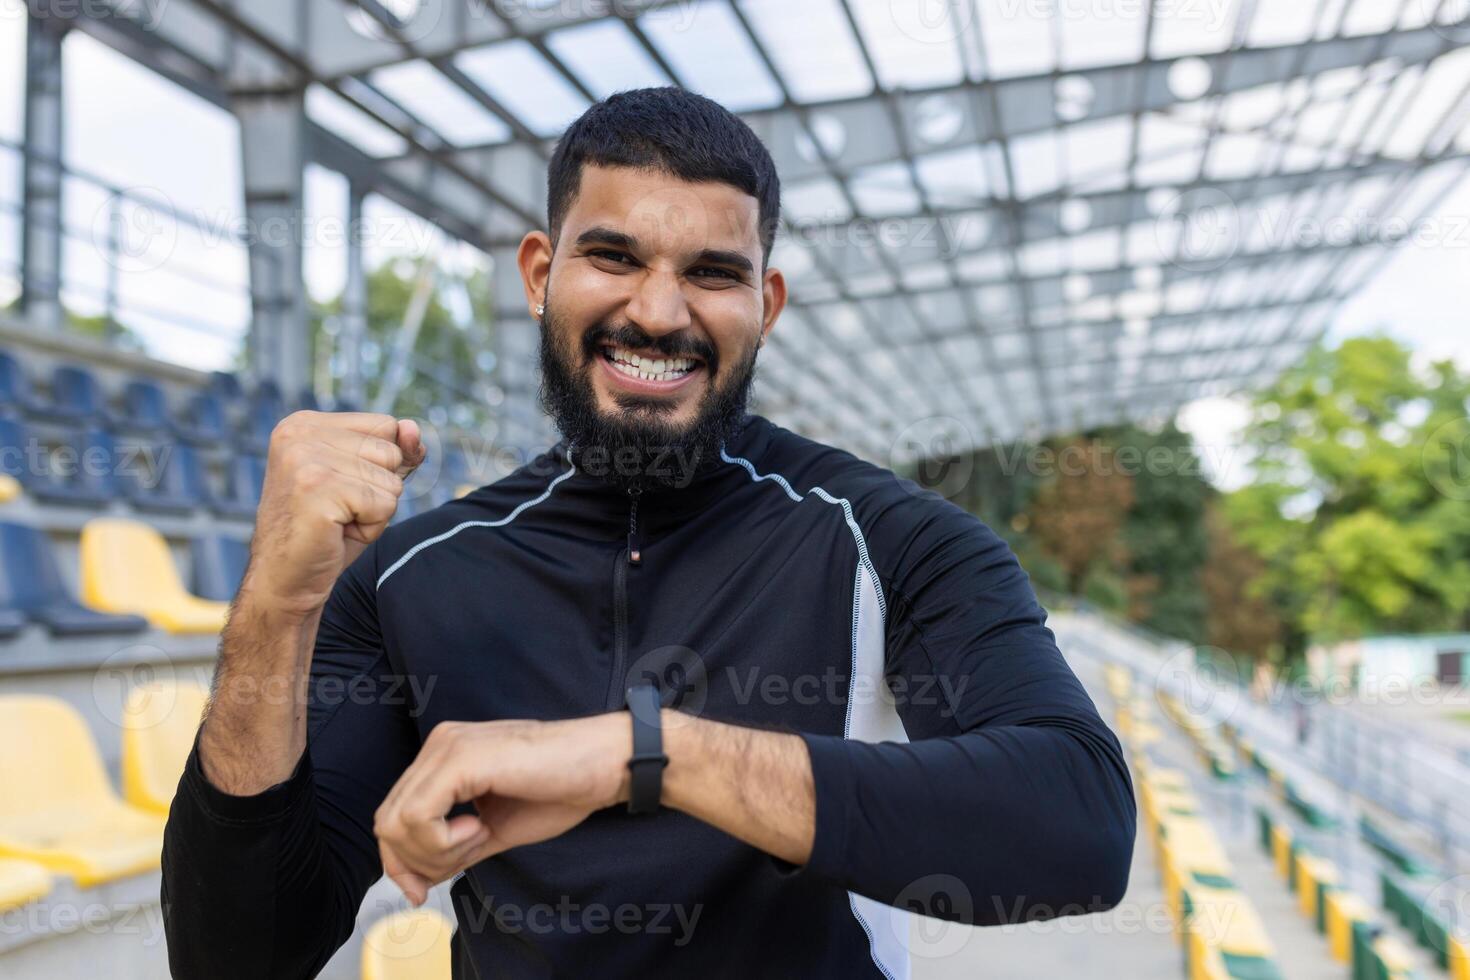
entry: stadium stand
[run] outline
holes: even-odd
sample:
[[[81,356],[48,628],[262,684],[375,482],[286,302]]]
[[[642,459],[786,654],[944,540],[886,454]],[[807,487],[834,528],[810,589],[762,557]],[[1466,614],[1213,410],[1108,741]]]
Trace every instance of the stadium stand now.
[[[128,694],[123,713],[122,740],[122,781],[125,799],[134,806],[166,816],[202,716],[208,693],[201,684],[160,681],[133,686]]]
[[[125,803],[110,786],[98,749],[83,718],[63,701],[52,697],[0,695],[0,782],[7,790],[0,798],[0,856],[28,859],[71,877],[83,888],[159,867],[163,818]]]
[[[227,602],[233,598],[243,577],[249,557],[249,545],[246,541],[223,534],[212,534],[196,538],[191,543],[194,593],[204,599]]]
[[[111,614],[84,607],[71,596],[65,585],[48,541],[39,529],[12,522],[0,522],[0,610],[17,613],[22,619],[41,624],[53,634],[62,635],[107,633],[122,634],[138,632],[147,628],[147,621],[139,616],[127,614]]]
[[[52,878],[45,866],[32,861],[4,858],[0,858],[0,912],[19,907],[45,896],[52,889]]]
[[[362,980],[442,980],[450,975],[452,923],[441,913],[430,908],[390,913],[374,923],[364,938],[362,958]]]
[[[155,625],[171,633],[216,633],[223,627],[228,604],[199,598],[187,591],[172,560],[166,540],[155,529],[137,521],[114,518],[98,518],[88,522],[81,533],[81,571],[83,599],[96,609],[141,615]]]

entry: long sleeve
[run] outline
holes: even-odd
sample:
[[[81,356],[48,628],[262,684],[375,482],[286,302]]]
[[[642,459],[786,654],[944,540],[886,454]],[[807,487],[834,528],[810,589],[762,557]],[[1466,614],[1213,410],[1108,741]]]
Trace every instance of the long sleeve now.
[[[379,632],[373,591],[375,550],[371,547],[338,579],[321,618],[311,665],[307,749],[289,779],[253,796],[233,796],[214,787],[201,772],[197,743],[188,758],[166,826],[163,851],[162,906],[172,974],[178,978],[290,978],[314,976],[351,933],[364,893],[382,872],[372,825],[375,810],[418,749],[408,686],[392,675]]]
[[[871,517],[868,547],[887,600],[884,667],[908,741],[870,744],[834,736],[805,735],[815,775],[817,843],[806,867],[874,900],[974,924],[994,924],[1103,910],[1119,902],[1126,887],[1137,813],[1122,749],[1064,659],[1024,572],[1005,541],[971,515],[931,494],[906,495]],[[969,895],[922,894],[957,878]]]

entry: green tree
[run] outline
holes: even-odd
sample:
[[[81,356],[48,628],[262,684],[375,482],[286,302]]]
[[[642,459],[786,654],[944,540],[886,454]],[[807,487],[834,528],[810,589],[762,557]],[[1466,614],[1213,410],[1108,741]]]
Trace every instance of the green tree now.
[[[413,350],[411,369],[390,410],[398,414],[427,418],[436,425],[448,422],[469,429],[485,424],[494,412],[486,397],[492,364],[490,294],[487,276],[479,272],[466,276],[439,269]],[[367,322],[362,353],[367,403],[375,398],[395,350],[394,344],[412,300],[420,273],[417,262],[395,258],[373,269],[367,276]],[[345,370],[340,351],[342,296],[314,305],[311,314],[312,357],[319,388],[328,384],[336,391]]]
[[[1235,535],[1264,561],[1260,594],[1270,599],[1284,618],[1287,653],[1299,654],[1311,638],[1329,641],[1385,631],[1426,631],[1464,628],[1470,621],[1470,509],[1451,481],[1463,442],[1443,437],[1466,425],[1470,378],[1448,361],[1416,367],[1408,349],[1389,337],[1350,338],[1335,349],[1320,345],[1256,399],[1244,442],[1255,455],[1256,482],[1230,495],[1226,509]]]

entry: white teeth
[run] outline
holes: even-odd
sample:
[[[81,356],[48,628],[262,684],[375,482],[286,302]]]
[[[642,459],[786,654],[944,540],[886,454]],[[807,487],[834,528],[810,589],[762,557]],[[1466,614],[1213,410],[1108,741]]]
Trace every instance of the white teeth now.
[[[675,358],[657,359],[645,357],[614,347],[611,351],[611,358],[615,367],[623,373],[645,380],[664,381],[674,380],[686,374],[696,366],[697,362],[691,358]]]

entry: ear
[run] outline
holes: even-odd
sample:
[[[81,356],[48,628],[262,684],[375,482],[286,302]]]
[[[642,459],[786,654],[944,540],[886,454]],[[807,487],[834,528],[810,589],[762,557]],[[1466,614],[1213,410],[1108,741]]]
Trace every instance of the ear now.
[[[548,235],[541,230],[533,230],[524,236],[518,248],[516,258],[531,317],[539,320],[539,315],[535,313],[536,307],[544,302],[553,254],[553,247]]]
[[[787,301],[787,289],[782,272],[776,267],[767,268],[762,284],[763,298],[763,319],[760,340],[757,347],[763,347]]]

